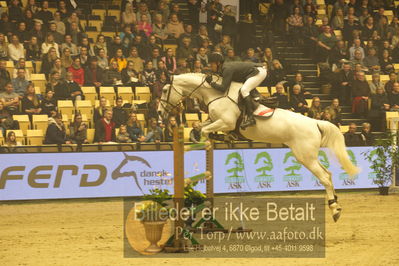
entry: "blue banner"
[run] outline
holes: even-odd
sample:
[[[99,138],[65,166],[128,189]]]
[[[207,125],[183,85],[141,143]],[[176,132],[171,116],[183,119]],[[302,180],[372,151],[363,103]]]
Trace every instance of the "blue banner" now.
[[[173,192],[173,151],[144,151],[141,152],[53,153],[21,154],[0,154],[0,200],[45,199],[138,196],[144,195],[152,188],[166,188]],[[214,150],[214,193],[221,193],[275,191],[310,190],[324,189],[317,179],[303,166],[296,161],[289,149],[242,149],[238,150]],[[351,188],[374,188],[373,180],[374,176],[367,162],[361,153],[371,149],[367,147],[349,148],[349,154],[352,162],[362,169],[361,173],[351,180],[328,152],[324,150],[320,151],[319,158],[322,164],[333,173],[332,179],[336,189]],[[185,154],[185,176],[189,177],[205,172],[205,151],[192,151]],[[205,182],[201,181],[196,187],[205,193]]]

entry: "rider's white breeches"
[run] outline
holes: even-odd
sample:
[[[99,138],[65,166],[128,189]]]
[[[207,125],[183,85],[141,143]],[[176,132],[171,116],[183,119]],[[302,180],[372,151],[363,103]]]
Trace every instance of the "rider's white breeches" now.
[[[263,82],[267,75],[267,69],[263,67],[258,67],[259,73],[256,75],[246,80],[241,89],[241,93],[244,98],[250,95],[250,92],[258,86]]]

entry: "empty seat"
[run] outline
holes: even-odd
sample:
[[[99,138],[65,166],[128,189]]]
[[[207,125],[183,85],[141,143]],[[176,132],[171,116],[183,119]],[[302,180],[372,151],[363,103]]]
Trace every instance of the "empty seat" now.
[[[103,21],[101,20],[89,20],[88,22],[88,26],[92,27],[96,27],[97,29],[101,29],[102,25],[103,25]]]
[[[260,94],[266,97],[270,96],[270,94],[268,88],[269,87],[258,87],[256,88]]]
[[[102,21],[103,20],[105,16],[106,10],[102,9],[99,9],[95,8],[93,9],[92,10],[92,15],[96,15],[101,17]]]
[[[165,51],[170,48],[171,49],[172,49],[174,55],[175,55],[177,47],[177,45],[175,44],[164,44],[164,47]]]
[[[272,95],[277,92],[276,89],[276,87],[274,86],[272,87],[271,88],[271,93],[270,91],[271,95]]]
[[[103,97],[107,99],[112,104],[113,104],[116,98],[115,93],[115,91],[113,87],[100,87],[100,97]]]
[[[88,130],[87,128],[87,139],[89,143],[93,143],[94,141],[95,129],[93,129],[89,128]]]
[[[31,74],[31,80],[35,87],[39,87],[41,89],[41,93],[43,94],[45,93],[46,83],[47,82],[46,79],[45,74]],[[36,70],[38,69],[37,67]]]
[[[13,76],[14,66],[14,62],[12,61],[7,61],[6,64],[6,69],[9,73],[11,77]]]
[[[0,130],[0,145],[4,145],[4,139],[3,132],[4,131]]]
[[[77,101],[75,102],[76,106],[76,111],[82,115],[86,115],[89,120],[91,121],[93,116],[93,106],[91,102],[92,101],[86,100],[80,100],[82,101]]]
[[[152,101],[151,100],[151,92],[149,87],[136,87],[136,95],[135,99],[138,100],[144,100],[148,102]]]
[[[42,130],[28,130],[27,135],[27,145],[35,146],[39,146],[43,144],[44,139],[44,135]]]
[[[46,115],[33,115],[32,118],[32,124],[34,130],[41,130],[45,133],[47,129],[48,125],[48,116]]]
[[[63,115],[67,115],[69,119],[73,119],[74,111],[74,106],[72,100],[58,100],[58,109]]]
[[[206,113],[202,113],[201,116],[201,120],[202,122],[206,121],[209,117],[210,116]]]
[[[27,115],[13,115],[13,120],[14,120],[18,121],[20,129],[22,131],[25,136],[27,132],[27,130],[31,128],[30,123],[29,116]]]
[[[393,111],[388,111],[390,112],[386,112],[386,118],[387,128],[391,128],[391,119],[394,118],[399,118],[399,112]]]
[[[134,97],[133,92],[131,87],[118,87],[118,97],[121,97],[124,101],[131,102],[133,98]]]
[[[341,133],[345,133],[349,131],[349,126],[347,125],[341,125],[339,126]]]
[[[85,86],[81,87],[83,93],[85,97],[85,99],[91,101],[91,102],[94,107],[95,101],[98,97],[97,95],[96,88],[94,87],[88,86]]]
[[[199,121],[199,118],[197,113],[187,113],[185,114],[186,120],[188,127],[192,127],[192,125],[195,121]]]
[[[22,130],[7,130],[6,133],[5,139],[6,137],[10,131],[13,131],[15,133],[16,137],[17,144],[18,143],[22,144],[20,145],[25,145],[25,138],[23,134]]]
[[[100,107],[99,106],[100,102],[101,101],[97,100],[95,102],[94,108]],[[106,103],[106,107],[111,107],[110,101],[107,99]]]
[[[190,135],[192,128],[190,127],[186,128],[184,128],[184,142],[190,142]]]

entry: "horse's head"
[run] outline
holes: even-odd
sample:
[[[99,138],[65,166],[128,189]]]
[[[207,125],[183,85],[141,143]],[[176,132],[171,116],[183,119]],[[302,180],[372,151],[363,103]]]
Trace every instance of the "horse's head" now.
[[[184,97],[183,92],[182,90],[173,85],[173,80],[172,78],[171,84],[168,84],[163,87],[160,102],[158,108],[158,113],[161,117],[163,119],[167,119],[168,116],[172,113],[178,112],[182,103]]]

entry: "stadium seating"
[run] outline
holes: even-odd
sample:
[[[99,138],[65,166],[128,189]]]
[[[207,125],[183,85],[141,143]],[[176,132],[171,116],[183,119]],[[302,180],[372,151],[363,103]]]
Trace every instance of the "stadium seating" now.
[[[58,104],[58,109],[62,114],[63,115],[67,115],[69,119],[73,119],[74,111],[75,108],[74,107],[72,100],[59,100],[57,106]]]
[[[3,132],[4,131],[0,130],[0,145],[4,145],[5,140],[4,139]]]
[[[48,124],[48,116],[46,115],[33,115],[32,118],[33,129],[36,130],[43,130],[41,131],[45,134],[47,130]]]
[[[266,97],[270,96],[269,90],[268,87],[258,87],[256,88],[260,94]]]
[[[14,132],[16,137],[16,141],[22,144],[23,145],[25,145],[25,138],[23,133],[22,130],[7,130],[6,133],[6,137],[10,131],[13,131]]]
[[[120,97],[125,101],[129,102],[129,103],[133,100],[134,96],[133,92],[131,87],[118,87],[118,97]]]
[[[95,102],[98,98],[97,93],[95,87],[91,87],[83,86],[81,88],[86,100],[92,101],[91,102],[91,103],[94,107]]]
[[[197,121],[199,121],[199,118],[197,113],[187,113],[185,114],[187,125],[188,127],[192,127],[192,124]]]
[[[84,100],[80,101],[76,101],[76,112],[80,113],[82,115],[82,119],[84,114],[87,117],[88,121],[91,121],[93,116],[93,106],[89,100]]]
[[[27,134],[27,130],[31,128],[30,123],[29,116],[27,115],[13,115],[13,120],[14,120],[18,121],[20,129],[23,133],[25,135]]]
[[[184,140],[185,142],[189,142],[190,140],[190,133],[192,129],[192,127],[187,127],[185,128],[184,129]]]
[[[144,100],[148,102],[152,101],[151,100],[151,92],[149,87],[136,87],[136,91],[135,92],[136,94],[135,99],[138,100]]]
[[[39,146],[43,144],[44,139],[44,135],[42,130],[28,130],[27,133],[27,145],[35,146]]]
[[[43,94],[45,93],[46,83],[46,78],[44,74],[31,74],[31,80],[35,87],[37,87],[41,89],[41,93]]]
[[[115,93],[115,91],[113,87],[102,87],[104,86],[100,87],[100,97],[104,97],[105,98],[113,105],[114,102],[116,98]]]

